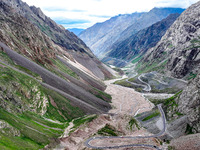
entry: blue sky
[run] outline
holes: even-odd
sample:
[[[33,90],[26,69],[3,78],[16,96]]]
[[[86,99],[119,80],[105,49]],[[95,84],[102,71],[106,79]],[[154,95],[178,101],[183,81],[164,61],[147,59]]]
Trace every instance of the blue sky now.
[[[129,14],[135,12],[141,12],[148,11],[155,7],[177,7],[186,8],[190,6],[192,4],[198,1],[199,0],[22,0],[31,6],[33,5],[37,7],[40,7],[44,13],[55,21],[59,24],[63,25],[66,28],[87,28],[93,25],[98,22],[102,22],[108,19],[113,16],[115,16],[119,14]]]

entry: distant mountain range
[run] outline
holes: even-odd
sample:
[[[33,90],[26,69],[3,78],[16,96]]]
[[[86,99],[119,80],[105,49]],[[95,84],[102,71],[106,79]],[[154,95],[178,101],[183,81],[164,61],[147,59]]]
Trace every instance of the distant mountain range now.
[[[116,16],[104,22],[95,24],[95,25],[87,29],[80,33],[79,37],[88,45],[96,56],[102,59],[103,58],[111,51],[112,47],[129,38],[139,31],[145,28],[150,26],[155,23],[165,18],[169,15],[174,13],[178,13],[181,14],[184,10],[185,9],[177,8],[153,8],[151,11],[147,12],[129,14]]]
[[[84,29],[76,28],[69,28],[71,29],[67,29],[71,32],[72,32],[78,36]]]
[[[100,23],[98,23],[87,29],[82,32],[79,36],[91,49],[95,55],[99,57],[99,55],[104,53],[107,47],[108,47],[112,44],[119,38],[121,33],[128,27],[134,23],[137,19],[141,17],[144,13],[134,13],[132,14],[120,15],[113,17],[110,19],[104,22]]]
[[[151,26],[141,30],[129,37],[123,41],[119,42],[117,42],[111,46],[110,51],[106,56],[115,58],[129,61],[133,59],[134,58],[141,58],[146,52],[149,48],[153,47],[159,42],[161,38],[165,33],[167,29],[171,26],[180,14],[176,13],[177,14],[172,14],[170,15],[166,18],[152,25]],[[106,60],[106,57],[103,59]]]

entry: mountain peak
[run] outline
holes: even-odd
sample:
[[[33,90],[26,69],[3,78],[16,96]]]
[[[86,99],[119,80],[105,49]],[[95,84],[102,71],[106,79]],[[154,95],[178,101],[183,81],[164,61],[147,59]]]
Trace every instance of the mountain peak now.
[[[38,8],[34,6],[30,6],[30,7],[34,14],[35,14],[42,19],[45,20],[46,16],[45,15],[40,8]]]

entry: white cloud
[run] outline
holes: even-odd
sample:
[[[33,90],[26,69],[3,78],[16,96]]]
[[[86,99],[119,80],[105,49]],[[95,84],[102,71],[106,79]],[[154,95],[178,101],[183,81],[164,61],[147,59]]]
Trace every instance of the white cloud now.
[[[34,5],[41,8],[45,14],[55,20],[55,19],[60,18],[68,20],[68,19],[79,20],[87,20],[91,22],[83,23],[85,22],[74,24],[65,25],[66,28],[77,27],[82,28],[86,28],[96,23],[97,22],[101,22],[106,20],[110,18],[108,17],[114,16],[120,14],[132,13],[138,11],[136,12],[148,11],[154,7],[177,7],[186,8],[192,4],[198,1],[199,0],[22,0],[30,5]]]

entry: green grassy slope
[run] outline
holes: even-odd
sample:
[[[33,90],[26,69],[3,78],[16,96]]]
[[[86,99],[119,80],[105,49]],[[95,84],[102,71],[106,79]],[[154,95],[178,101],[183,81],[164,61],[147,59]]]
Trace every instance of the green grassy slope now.
[[[40,83],[30,77],[1,64],[0,67],[0,115],[0,121],[3,121],[9,124],[13,128],[9,128],[6,130],[18,130],[21,134],[17,136],[13,136],[10,132],[5,132],[0,127],[0,149],[39,149],[43,147],[50,142],[54,143],[56,138],[60,136],[63,132],[64,128],[68,126],[68,122],[75,118],[80,117],[86,114],[79,108],[75,107],[71,105],[69,100],[59,94],[44,87],[40,85]],[[45,120],[45,118],[56,120],[63,123],[56,123]]]

